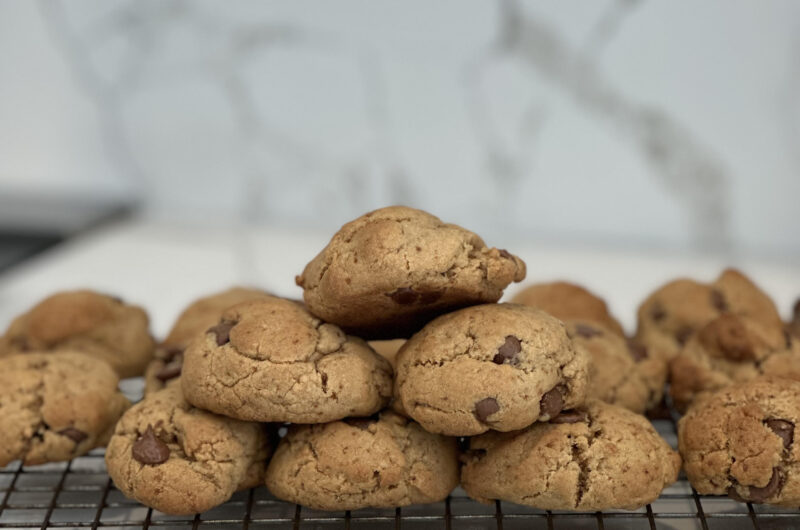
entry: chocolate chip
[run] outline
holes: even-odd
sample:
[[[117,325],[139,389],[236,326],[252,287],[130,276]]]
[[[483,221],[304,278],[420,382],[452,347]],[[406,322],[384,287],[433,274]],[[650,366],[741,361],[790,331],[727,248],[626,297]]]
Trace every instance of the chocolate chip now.
[[[504,249],[499,249],[499,252],[500,256],[506,259],[512,259],[513,255],[506,250]]]
[[[781,438],[785,449],[789,449],[793,443],[794,433],[794,424],[790,421],[779,419],[769,419],[764,422],[766,426]]]
[[[208,329],[207,333],[214,333],[216,336],[216,342],[219,347],[229,342],[230,338],[230,332],[233,327],[238,323],[236,322],[222,320],[219,324]]]
[[[155,376],[158,379],[163,382],[165,382],[180,376],[182,369],[182,359],[177,359],[165,365]]]
[[[631,355],[636,362],[639,362],[649,357],[647,347],[640,343],[632,339],[628,339],[627,344],[629,351]]]
[[[500,410],[500,406],[495,398],[487,397],[475,403],[475,407],[474,414],[477,419],[482,422],[486,421],[488,417]]]
[[[87,434],[73,427],[69,427],[58,431],[58,434],[69,438],[74,441],[76,445],[80,443],[88,438]]]
[[[724,295],[721,291],[715,289],[711,291],[710,297],[712,305],[720,312],[727,312],[729,309],[726,299]]]
[[[685,345],[689,338],[694,333],[693,329],[687,326],[684,326],[678,330],[675,334],[675,338],[681,346]]]
[[[564,403],[563,395],[566,389],[563,385],[558,385],[543,395],[540,401],[540,416],[547,416],[551,418],[558,414],[563,409]]]
[[[498,353],[493,357],[493,362],[497,364],[503,364],[505,361],[514,362],[518,353],[521,351],[521,342],[517,337],[511,335],[506,336],[504,344],[498,349]]]
[[[748,501],[738,494],[737,490],[736,490],[735,486],[730,486],[727,490],[727,495],[732,499],[738,502],[746,503]]]
[[[596,329],[591,326],[584,324],[580,323],[575,325],[575,332],[580,336],[584,338],[591,338],[596,336],[600,336],[603,334],[601,330]]]
[[[659,303],[655,303],[652,308],[650,314],[651,318],[656,322],[662,321],[667,315],[667,314],[663,307]]]
[[[417,293],[411,288],[406,287],[402,287],[389,294],[388,292],[388,296],[396,303],[400,305],[409,305],[414,303],[417,301],[418,297]]]
[[[748,499],[751,502],[762,503],[779,492],[783,485],[783,478],[777,467],[773,469],[772,475],[766,486],[762,487],[749,486]]]
[[[570,410],[566,411],[563,411],[556,416],[550,419],[550,423],[557,424],[570,424],[586,422],[588,418],[588,414],[586,411],[574,410]]]
[[[148,425],[147,429],[143,435],[138,438],[132,447],[132,454],[134,459],[143,464],[150,465],[156,465],[167,461],[170,455],[170,451],[167,445],[157,437],[151,425]]]

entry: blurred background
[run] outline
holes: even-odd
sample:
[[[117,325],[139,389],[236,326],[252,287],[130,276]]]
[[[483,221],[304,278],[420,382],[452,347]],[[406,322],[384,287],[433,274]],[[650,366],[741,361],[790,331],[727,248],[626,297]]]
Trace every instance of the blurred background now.
[[[560,3],[515,1],[246,1],[0,0],[0,229],[6,278],[0,277],[0,323],[27,298],[70,283],[129,290],[136,299],[170,292],[179,277],[199,283],[262,282],[291,295],[291,279],[341,224],[369,210],[396,203],[419,207],[478,232],[492,245],[530,249],[532,278],[573,275],[608,294],[614,281],[632,289],[618,304],[630,313],[637,299],[669,273],[713,274],[725,263],[760,266],[784,307],[800,290],[795,272],[800,263],[800,2],[617,0]],[[22,272],[10,264],[66,238],[73,242],[50,251],[52,269],[41,256]]]

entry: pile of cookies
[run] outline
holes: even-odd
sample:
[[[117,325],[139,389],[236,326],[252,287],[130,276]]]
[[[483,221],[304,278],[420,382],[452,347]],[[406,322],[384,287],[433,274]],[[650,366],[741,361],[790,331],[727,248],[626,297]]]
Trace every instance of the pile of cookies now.
[[[738,500],[800,506],[800,451],[793,442],[800,411],[800,304],[791,322],[783,323],[772,301],[752,282],[736,270],[727,270],[711,284],[678,279],[653,292],[639,308],[637,334],[628,338],[601,298],[579,286],[565,282],[531,285],[508,303],[498,303],[507,285],[524,280],[527,266],[508,251],[488,247],[478,235],[413,208],[389,207],[364,215],[341,228],[295,280],[303,290],[303,301],[280,298],[259,290],[236,288],[195,301],[180,315],[166,339],[155,345],[144,310],[90,290],[56,293],[13,321],[0,340],[0,467],[20,458],[27,465],[66,460],[105,445],[108,472],[122,493],[167,514],[200,513],[224,502],[237,490],[263,484],[278,498],[324,511],[397,506],[441,501],[459,484],[477,501],[505,500],[543,509],[589,511],[637,508],[652,501],[677,478],[682,460],[689,480],[700,494],[727,494]],[[664,408],[666,401],[685,414],[679,423],[679,453],[671,449],[645,416]],[[145,397],[132,407],[117,389],[118,378],[145,375]]]

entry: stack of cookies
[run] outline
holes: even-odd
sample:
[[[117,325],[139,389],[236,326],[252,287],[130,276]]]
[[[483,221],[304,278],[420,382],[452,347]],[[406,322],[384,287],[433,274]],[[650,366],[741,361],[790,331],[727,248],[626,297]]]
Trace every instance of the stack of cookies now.
[[[471,497],[482,502],[503,500],[551,510],[635,509],[652,501],[677,478],[682,461],[644,416],[673,403],[686,414],[680,423],[680,446],[688,476],[696,490],[756,502],[800,505],[794,432],[800,411],[800,366],[800,305],[791,323],[783,323],[770,299],[742,274],[728,269],[712,285],[681,279],[660,288],[641,305],[637,335],[628,338],[601,298],[576,284],[558,282],[528,286],[509,303],[498,303],[507,285],[525,279],[525,262],[505,250],[488,247],[478,235],[418,210],[393,206],[366,214],[342,227],[295,281],[303,290],[303,301],[284,299],[256,289],[236,288],[195,301],[180,315],[166,339],[157,345],[150,336],[145,312],[112,297],[87,291],[65,292],[46,299],[13,322],[0,343],[0,467],[17,458],[29,465],[69,459],[105,445],[108,472],[122,493],[167,514],[200,513],[224,502],[238,490],[265,484],[275,497],[323,511],[398,506],[441,501],[460,483]],[[145,374],[145,397],[133,406],[117,391],[118,378]]]

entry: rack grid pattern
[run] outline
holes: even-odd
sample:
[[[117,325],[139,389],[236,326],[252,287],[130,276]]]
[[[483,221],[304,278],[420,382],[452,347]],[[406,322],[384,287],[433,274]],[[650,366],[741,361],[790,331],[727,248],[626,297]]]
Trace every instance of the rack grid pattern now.
[[[571,529],[630,530],[634,529],[707,530],[781,529],[800,528],[800,510],[738,503],[726,497],[699,497],[683,476],[653,503],[636,511],[615,511],[585,514],[540,510],[504,502],[488,506],[469,500],[462,488],[457,488],[445,502],[395,509],[368,509],[349,512],[320,512],[277,500],[263,487],[237,493],[229,502],[205,513],[194,516],[171,516],[152,510],[124,497],[114,486],[105,471],[103,450],[99,449],[72,461],[25,468],[17,462],[0,469],[0,529],[35,528],[148,529],[167,530],[207,528],[286,529],[439,529],[466,530]],[[674,447],[677,441],[674,417],[652,421],[658,430]],[[123,390],[133,399],[141,394],[141,380],[123,381]]]

